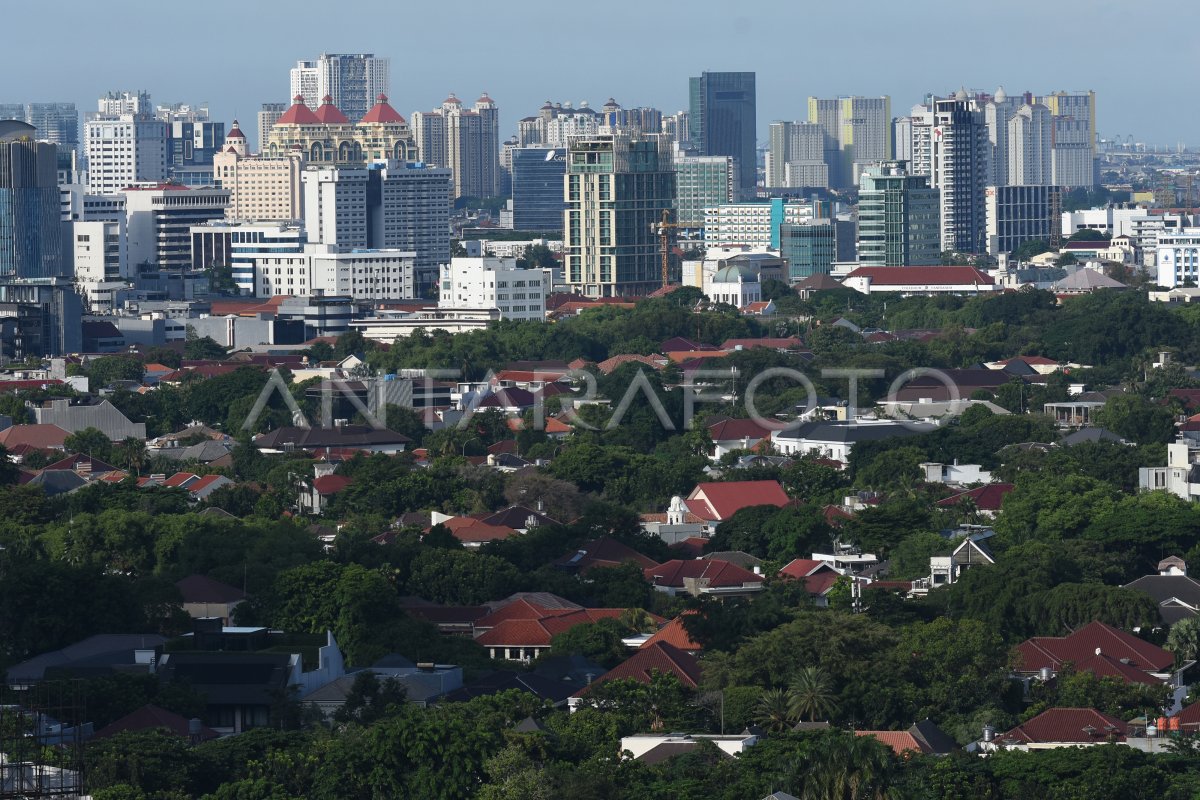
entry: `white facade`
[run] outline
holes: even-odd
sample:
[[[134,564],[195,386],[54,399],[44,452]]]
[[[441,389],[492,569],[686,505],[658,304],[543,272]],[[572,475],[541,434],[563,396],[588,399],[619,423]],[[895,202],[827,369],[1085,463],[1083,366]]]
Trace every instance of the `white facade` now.
[[[123,114],[118,116],[103,116],[87,120],[84,127],[84,146],[88,164],[88,187],[92,194],[114,194],[128,187],[140,184],[156,184],[165,180],[167,175],[167,123],[139,115]]]
[[[961,90],[955,99],[936,100],[934,104],[934,127],[932,133],[932,169],[931,186],[941,191],[942,250],[970,253],[985,252],[985,189],[990,173],[990,147],[983,115]]]
[[[1051,149],[1052,175],[1051,183],[1067,188],[1090,187],[1095,185],[1095,162],[1093,145],[1088,120],[1065,117],[1053,117],[1053,141]]]
[[[374,250],[347,252],[317,252],[315,247],[308,253],[311,289],[319,294],[351,297],[356,300],[378,300],[411,299],[415,297],[415,253],[401,250]]]
[[[153,265],[160,269],[184,270],[191,266],[191,227],[216,219],[223,218],[229,195],[228,191],[214,188],[190,189],[180,186],[160,187],[125,190],[129,264],[135,272],[141,264]]]
[[[1200,476],[1193,474],[1196,468],[1196,454],[1185,440],[1167,444],[1167,465],[1162,467],[1139,468],[1139,488],[1145,491],[1167,491],[1185,500],[1194,501],[1200,499]]]
[[[1167,288],[1173,288],[1187,284],[1200,285],[1200,228],[1187,228],[1177,233],[1159,235],[1156,250],[1157,285]]]
[[[753,249],[766,249],[778,245],[778,224],[805,224],[814,218],[811,202],[789,201],[780,203],[747,203],[727,204],[706,208],[704,212],[704,241],[706,248],[719,247],[745,247]]]
[[[266,272],[275,267],[295,266],[305,263],[301,260],[282,260],[300,256],[304,251],[306,236],[303,227],[294,223],[278,222],[256,223],[222,221],[191,227],[193,266],[204,268],[214,262],[230,268],[232,278],[240,293],[269,297],[273,284],[259,280],[260,271]],[[308,281],[305,273],[306,289]]]
[[[552,271],[547,269],[519,269],[516,265],[516,258],[476,257],[456,257],[440,268],[440,289],[439,308],[498,309],[502,319],[544,320],[545,316],[545,298],[552,288]]]
[[[1013,185],[1039,185],[1050,184],[1053,178],[1051,152],[1053,122],[1049,109],[1040,104],[1022,106],[1008,122],[1006,148],[1007,162],[1006,167],[1007,183]]]
[[[374,104],[378,95],[389,93],[389,59],[368,54],[323,54],[315,61],[299,61],[290,72],[290,97],[303,96],[305,104],[315,111],[325,95],[331,96],[334,105],[353,121],[360,120]]]
[[[125,218],[112,221],[86,221],[78,220],[71,223],[71,252],[75,282],[90,309],[95,313],[112,309],[112,291],[126,286],[129,278],[125,230]]]
[[[1062,213],[1062,235],[1067,238],[1082,229],[1092,229],[1115,236],[1134,234],[1136,221],[1150,218],[1148,211],[1142,208],[1105,208],[1101,209],[1090,209]]]
[[[705,276],[702,290],[711,302],[727,304],[739,309],[762,300],[761,285],[759,278],[751,267],[731,265],[717,269],[710,279]]]

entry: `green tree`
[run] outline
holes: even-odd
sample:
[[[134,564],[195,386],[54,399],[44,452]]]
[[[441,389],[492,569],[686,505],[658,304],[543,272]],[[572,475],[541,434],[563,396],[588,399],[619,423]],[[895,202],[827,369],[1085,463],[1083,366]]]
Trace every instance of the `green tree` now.
[[[193,360],[204,360],[208,359],[217,360],[225,358],[228,354],[226,349],[208,336],[199,337],[191,326],[187,327],[183,358]]]
[[[145,372],[143,363],[137,359],[129,356],[105,356],[89,362],[87,369],[89,384],[95,391],[108,386],[117,381],[134,381],[141,382]]]
[[[89,427],[72,434],[64,439],[64,448],[69,452],[87,455],[106,462],[112,457],[113,442],[103,432],[96,428]]]
[[[1178,664],[1194,661],[1200,656],[1200,617],[1193,616],[1184,618],[1172,625],[1165,644],[1165,649],[1170,650],[1175,656]]]
[[[773,733],[779,733],[790,729],[796,720],[796,715],[792,708],[791,699],[788,692],[781,688],[763,689],[754,708],[754,721],[766,730]]]
[[[1118,395],[1108,399],[1103,408],[1098,410],[1094,416],[1097,424],[1110,430],[1123,438],[1139,444],[1164,443],[1172,441],[1175,435],[1174,416],[1168,408],[1155,404],[1135,395]]]
[[[837,703],[832,684],[828,676],[821,668],[809,666],[801,669],[794,677],[787,695],[788,707],[793,717],[801,720],[814,721],[820,718],[828,719],[836,713]]]

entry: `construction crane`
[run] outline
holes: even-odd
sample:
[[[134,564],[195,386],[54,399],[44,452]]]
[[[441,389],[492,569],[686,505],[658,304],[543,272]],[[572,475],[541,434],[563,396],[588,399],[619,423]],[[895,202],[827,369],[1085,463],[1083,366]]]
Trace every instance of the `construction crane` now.
[[[661,279],[662,287],[666,288],[669,284],[670,240],[672,231],[683,226],[676,222],[670,222],[670,209],[663,209],[660,222],[651,224],[651,231],[660,237],[661,259]]]

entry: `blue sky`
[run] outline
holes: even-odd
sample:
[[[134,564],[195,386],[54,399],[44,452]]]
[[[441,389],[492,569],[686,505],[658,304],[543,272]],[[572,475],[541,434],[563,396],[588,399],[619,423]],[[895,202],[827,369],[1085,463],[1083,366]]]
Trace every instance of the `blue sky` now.
[[[655,0],[458,2],[215,0],[202,3],[153,0],[63,0],[6,4],[7,33],[0,54],[0,102],[71,100],[91,111],[99,94],[110,89],[148,89],[156,102],[208,102],[215,117],[228,121],[237,115],[249,129],[260,103],[288,99],[288,69],[295,61],[326,52],[370,52],[391,57],[391,101],[402,114],[434,107],[451,90],[467,101],[487,90],[500,106],[502,137],[514,132],[516,119],[534,113],[545,99],[600,104],[610,95],[626,106],[653,105],[669,112],[687,107],[687,77],[708,69],[757,71],[760,142],[770,120],[804,118],[807,95],[891,94],[894,114],[902,113],[929,91],[945,92],[960,86],[991,91],[1002,83],[1009,93],[1094,88],[1098,94],[1098,131],[1152,142],[1200,144],[1200,105],[1192,88],[1196,48],[1184,27],[1195,20],[1194,0],[1166,0],[1149,4],[1096,0],[916,0],[816,2],[809,0]]]

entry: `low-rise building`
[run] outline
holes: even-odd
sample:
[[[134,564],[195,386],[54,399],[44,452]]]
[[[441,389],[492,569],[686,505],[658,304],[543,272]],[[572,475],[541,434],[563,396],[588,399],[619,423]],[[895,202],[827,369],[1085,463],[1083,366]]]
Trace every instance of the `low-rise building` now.
[[[440,292],[438,307],[444,309],[497,309],[502,319],[544,320],[546,310],[546,298],[552,288],[552,271],[548,269],[518,269],[515,258],[483,257],[454,257],[449,264],[440,266]]]

